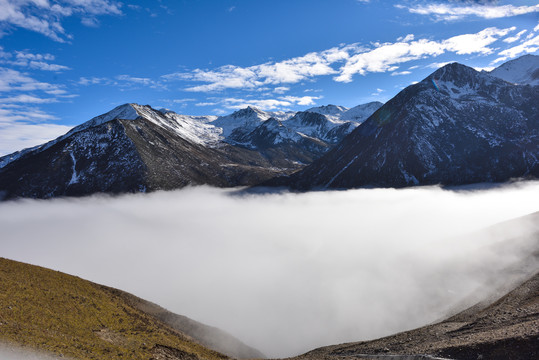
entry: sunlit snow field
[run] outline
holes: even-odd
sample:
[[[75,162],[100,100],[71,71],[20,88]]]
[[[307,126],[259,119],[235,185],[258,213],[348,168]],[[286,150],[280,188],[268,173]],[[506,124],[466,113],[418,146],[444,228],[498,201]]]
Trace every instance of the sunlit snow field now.
[[[175,312],[226,330],[271,357],[292,356],[319,346],[378,337],[438,320],[472,294],[477,298],[492,286],[498,270],[516,261],[528,251],[526,243],[518,243],[508,251],[495,251],[497,241],[527,232],[534,224],[524,222],[501,233],[480,234],[476,231],[497,223],[539,211],[539,182],[534,181],[474,190],[467,188],[456,191],[430,187],[406,189],[370,189],[303,193],[247,194],[238,191],[201,187],[176,191],[111,197],[97,196],[79,199],[25,200],[0,204],[0,256],[48,267],[131,292]]]

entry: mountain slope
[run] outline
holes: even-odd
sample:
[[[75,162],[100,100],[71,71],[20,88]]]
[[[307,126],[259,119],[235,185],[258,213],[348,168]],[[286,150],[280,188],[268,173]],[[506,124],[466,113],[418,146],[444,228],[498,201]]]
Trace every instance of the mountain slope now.
[[[296,360],[339,359],[346,357],[361,359],[434,359],[423,354],[447,359],[470,360],[482,359],[495,360],[526,360],[539,358],[539,273],[489,306],[479,304],[439,323],[372,341],[344,344],[317,349],[296,358]]]
[[[270,182],[279,185],[288,185],[295,188],[304,189],[319,187],[346,188],[365,186],[396,187],[425,184],[461,184],[483,182],[499,182],[518,177],[539,177],[539,87],[518,86],[460,64],[454,63],[439,69],[419,83],[408,87],[384,105],[328,153],[299,172],[289,177]]]
[[[539,85],[539,56],[528,54],[507,62],[490,72],[490,75],[497,77],[514,84],[526,85],[526,84],[534,86]]]
[[[203,324],[184,316],[173,313],[155,304],[120,290],[106,287],[106,290],[119,297],[132,307],[141,311],[149,315],[174,329],[179,331],[192,337],[199,343],[206,347],[237,359],[265,358],[265,355],[259,351],[246,345],[231,335],[217,328]]]
[[[226,356],[206,348],[199,344],[191,337],[170,327],[127,303],[123,298],[110,289],[73,276],[31,265],[0,258],[0,322],[0,339],[11,343],[42,350],[77,359],[116,359],[120,358],[141,359],[173,359],[208,360],[227,359]]]
[[[349,109],[341,115],[340,120],[349,120],[361,123],[364,121],[383,105],[383,103],[376,101],[368,103],[359,105]]]

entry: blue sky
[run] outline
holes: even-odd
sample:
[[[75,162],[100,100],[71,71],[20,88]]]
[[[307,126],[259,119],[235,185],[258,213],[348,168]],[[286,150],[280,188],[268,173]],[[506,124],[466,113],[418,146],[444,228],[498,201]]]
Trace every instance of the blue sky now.
[[[526,53],[539,54],[539,1],[439,1],[407,0],[395,1],[325,0],[162,0],[140,1],[91,0],[0,0],[0,155],[38,144],[62,134],[70,128],[126,102],[149,104],[156,108],[166,107],[182,114],[213,115],[228,114],[249,104],[266,110],[304,110],[315,105],[336,104],[350,107],[373,100],[386,101],[415,81],[419,81],[444,63],[456,61],[478,68],[488,69]]]

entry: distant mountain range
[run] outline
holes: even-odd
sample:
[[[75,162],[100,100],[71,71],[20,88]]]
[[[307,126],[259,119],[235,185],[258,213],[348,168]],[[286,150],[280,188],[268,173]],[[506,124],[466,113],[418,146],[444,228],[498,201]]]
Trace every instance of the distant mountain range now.
[[[327,116],[314,112],[284,113],[263,111],[249,107],[224,117],[206,116],[198,117],[182,115],[165,109],[156,110],[147,105],[125,104],[76,127],[63,136],[37,147],[23,150],[0,158],[0,191],[4,198],[26,197],[39,198],[86,195],[100,192],[117,193],[175,189],[190,185],[209,185],[223,187],[254,185],[275,176],[290,173],[313,161],[335,145],[379,107],[382,103],[369,103],[352,109],[353,121],[344,116],[349,109],[339,107],[340,112]]]
[[[539,56],[527,55],[506,63],[490,72],[481,72],[457,63],[447,65],[437,70],[422,81],[406,88],[385,104],[377,102],[360,105],[350,109],[335,105],[320,106],[301,112],[268,112],[249,107],[221,117],[180,115],[166,109],[156,110],[147,105],[125,104],[76,127],[66,134],[45,144],[8,155],[0,158],[0,198],[74,196],[105,192],[111,193],[142,192],[204,184],[221,187],[253,185],[287,186],[296,189],[372,187],[398,187],[429,184],[455,185],[482,182],[501,182],[516,178],[538,178],[539,171]]]

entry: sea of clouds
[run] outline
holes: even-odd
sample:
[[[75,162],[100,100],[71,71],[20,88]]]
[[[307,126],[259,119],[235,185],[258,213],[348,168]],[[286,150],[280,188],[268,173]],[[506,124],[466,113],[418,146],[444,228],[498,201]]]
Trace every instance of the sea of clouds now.
[[[538,211],[539,182],[530,181],[498,186],[454,188],[422,187],[406,189],[367,189],[302,193],[250,193],[236,189],[226,190],[206,187],[114,197],[98,196],[77,199],[25,200],[0,203],[0,256],[47,267],[128,291],[178,313],[225,330],[271,357],[292,356],[320,346],[375,338],[435,321],[484,297],[499,288],[539,270],[539,264],[528,256],[538,245],[539,239],[528,235],[539,231],[538,219],[527,217],[487,231],[482,229]]]

